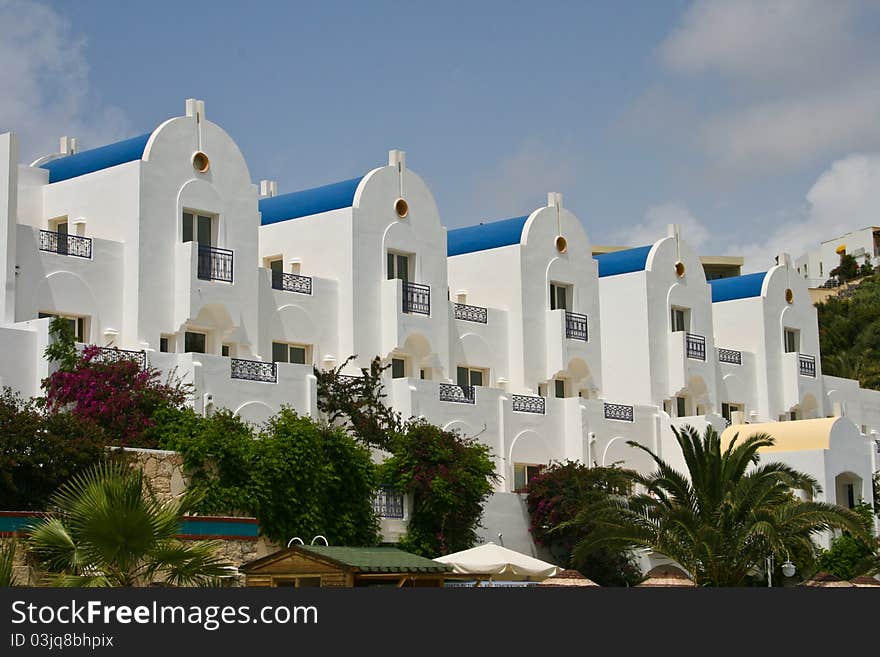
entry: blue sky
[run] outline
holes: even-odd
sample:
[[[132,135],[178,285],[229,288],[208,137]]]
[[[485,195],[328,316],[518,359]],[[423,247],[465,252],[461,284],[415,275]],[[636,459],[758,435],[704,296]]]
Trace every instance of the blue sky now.
[[[206,100],[208,117],[225,128],[242,147],[254,180],[276,179],[281,193],[351,177],[386,162],[388,148],[406,149],[408,165],[432,187],[445,225],[455,227],[525,213],[545,202],[547,191],[561,191],[594,243],[646,243],[662,235],[669,221],[682,223],[684,236],[703,252],[747,255],[749,269],[760,269],[781,249],[797,254],[817,241],[880,219],[880,3],[854,0],[531,2],[208,3],[31,2],[0,0],[0,59],[11,66],[0,66],[0,131],[14,130],[21,136],[23,161],[55,149],[60,134],[76,135],[84,148],[144,132],[171,116],[181,114],[188,96]]]

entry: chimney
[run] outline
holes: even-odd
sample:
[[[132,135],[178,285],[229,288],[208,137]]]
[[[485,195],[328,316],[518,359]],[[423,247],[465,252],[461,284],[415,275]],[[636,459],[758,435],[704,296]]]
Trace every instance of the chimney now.
[[[406,167],[405,158],[405,151],[396,149],[391,149],[393,150],[389,150],[388,157],[388,162],[389,166],[393,166],[397,167],[401,171]]]
[[[186,116],[196,118],[198,122],[202,122],[205,118],[205,101],[191,98],[186,100]]]
[[[547,206],[552,207],[563,208],[563,195],[558,192],[549,192],[547,196]]]
[[[60,141],[59,152],[63,155],[74,155],[77,151],[77,141],[75,137],[62,136],[59,141]]]
[[[679,241],[680,238],[680,226],[677,224],[667,224],[667,236],[672,237]]]
[[[277,195],[277,182],[273,180],[260,180],[259,195],[262,198],[273,197]]]
[[[787,252],[782,252],[777,255],[775,259],[777,265],[780,265],[790,269],[791,266],[791,259],[790,254],[786,253]]]

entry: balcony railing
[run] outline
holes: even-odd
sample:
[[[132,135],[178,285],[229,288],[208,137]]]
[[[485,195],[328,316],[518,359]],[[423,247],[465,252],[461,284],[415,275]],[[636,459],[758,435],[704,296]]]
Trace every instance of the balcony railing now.
[[[272,285],[273,289],[303,294],[312,295],[312,278],[285,272],[272,272]]]
[[[697,334],[687,333],[686,336],[686,352],[687,358],[705,361],[706,359],[706,344],[705,337]]]
[[[426,285],[403,281],[403,294],[402,309],[404,313],[413,313],[426,315],[430,315],[430,287]]]
[[[233,283],[233,251],[200,244],[198,246],[198,278],[204,280],[213,280]]]
[[[140,370],[146,369],[147,363],[147,357],[146,352],[142,351],[127,350],[110,347],[98,347],[98,353],[92,362],[111,363],[115,363],[124,360],[132,360],[138,363]]]
[[[586,315],[566,311],[565,315],[566,325],[566,338],[588,341],[588,321]]]
[[[404,515],[404,494],[398,490],[386,487],[383,487],[377,490],[373,502],[374,513],[381,518],[403,519]]]
[[[273,362],[260,361],[231,358],[231,378],[262,382],[277,383],[277,365]]]
[[[441,383],[439,386],[439,401],[471,404],[475,404],[475,386],[461,386],[453,384],[447,384]]]
[[[722,348],[718,348],[718,362],[740,365],[742,365],[742,353],[741,351]]]
[[[816,364],[815,357],[810,355],[799,354],[799,371],[801,375],[816,378]]]
[[[56,254],[74,256],[89,259],[92,257],[92,240],[90,238],[44,230],[40,230],[39,249],[43,251],[51,252]]]
[[[629,405],[616,404],[612,403],[604,403],[604,418],[632,422],[634,421],[634,407]]]
[[[454,303],[454,315],[455,319],[479,323],[487,324],[487,308],[481,307],[458,303]]]
[[[511,395],[512,410],[516,412],[522,412],[540,414],[545,414],[546,410],[546,402],[544,398],[539,396],[515,395]]]

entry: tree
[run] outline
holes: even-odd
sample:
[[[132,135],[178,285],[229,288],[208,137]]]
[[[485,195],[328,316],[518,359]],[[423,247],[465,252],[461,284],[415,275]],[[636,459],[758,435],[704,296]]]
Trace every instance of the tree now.
[[[137,361],[126,358],[104,363],[100,358],[100,349],[93,345],[85,348],[71,368],[61,367],[44,380],[43,385],[46,392],[46,405],[50,412],[68,410],[79,418],[93,422],[103,430],[107,440],[117,445],[154,448],[158,445],[144,439],[153,424],[152,416],[163,407],[181,408],[189,395],[185,385],[171,377],[165,382],[160,381],[160,371],[150,368],[142,369]]]
[[[390,447],[392,456],[380,467],[380,482],[413,496],[413,505],[406,534],[400,542],[402,548],[430,558],[470,548],[475,544],[483,506],[493,490],[497,477],[489,448],[476,440],[423,422],[410,424],[406,432],[395,436]]]
[[[847,254],[840,255],[840,265],[829,272],[830,276],[835,277],[842,283],[853,279],[859,276],[860,269],[854,256]]]
[[[843,580],[848,580],[876,569],[880,562],[877,539],[873,535],[873,510],[869,504],[861,503],[856,506],[854,510],[861,518],[865,532],[870,538],[869,542],[856,535],[846,532],[832,540],[830,549],[821,551],[816,561],[815,567],[817,572],[828,572]]]
[[[228,410],[222,410],[205,419],[188,410],[181,412],[165,411],[154,430],[163,448],[180,451],[191,478],[190,487],[201,496],[195,509],[204,513],[244,513],[259,518],[261,532],[274,541],[285,543],[294,536],[310,539],[320,533],[335,545],[374,545],[378,539],[378,524],[372,505],[376,484],[376,474],[369,450],[342,430],[299,416],[289,408],[282,408],[256,436],[250,426]]]
[[[679,472],[649,449],[636,443],[629,444],[648,453],[655,462],[656,471],[648,475],[630,474],[631,483],[643,492],[626,497],[609,498],[584,506],[575,518],[562,526],[578,528],[591,524],[594,528],[574,549],[575,556],[580,559],[599,547],[649,548],[674,560],[690,572],[697,584],[704,586],[739,586],[746,583],[750,572],[761,568],[769,554],[783,555],[797,562],[802,572],[814,549],[812,535],[825,530],[844,529],[867,541],[862,521],[856,513],[833,504],[798,500],[791,491],[800,491],[811,497],[822,490],[813,478],[778,462],[759,464],[758,449],[773,445],[773,439],[765,434],[752,435],[741,442],[737,434],[723,451],[720,437],[710,425],[702,437],[692,426],[673,430],[687,466],[687,474]]]
[[[38,406],[34,400],[26,400],[6,387],[0,394],[0,510],[44,510],[53,492],[71,477],[106,458],[105,441],[102,430],[93,423],[68,412],[48,412]]]
[[[564,567],[576,569],[602,586],[621,586],[634,585],[641,580],[641,572],[628,550],[601,548],[579,559],[572,559],[572,551],[575,545],[592,531],[592,525],[553,530],[563,522],[574,518],[583,504],[596,502],[614,494],[626,494],[630,485],[629,472],[617,467],[591,467],[579,462],[568,461],[552,463],[529,482],[527,503],[530,519],[530,530],[536,543],[545,547],[556,563]]]
[[[159,502],[146,483],[143,473],[120,463],[98,465],[76,476],[56,492],[52,501],[59,511],[35,525],[27,541],[31,552],[48,572],[49,581],[58,586],[145,586],[157,581],[173,585],[208,585],[226,573],[227,564],[214,555],[219,544],[210,540],[187,544],[175,538],[183,516],[195,500],[191,494],[170,502]]]
[[[398,413],[384,403],[385,397],[382,376],[390,365],[382,366],[378,356],[371,361],[369,368],[361,368],[361,377],[344,376],[340,372],[357,356],[350,356],[342,365],[330,370],[314,369],[317,382],[318,398],[317,403],[318,409],[332,426],[340,424],[367,446],[387,450],[393,436],[405,430],[405,424]]]

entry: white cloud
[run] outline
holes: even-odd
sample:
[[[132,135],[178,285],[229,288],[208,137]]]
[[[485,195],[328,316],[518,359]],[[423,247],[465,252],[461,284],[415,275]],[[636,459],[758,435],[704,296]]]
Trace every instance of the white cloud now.
[[[698,74],[703,98],[694,102],[703,115],[694,122],[692,134],[712,161],[727,172],[758,174],[788,170],[853,151],[880,145],[877,117],[880,113],[880,43],[869,27],[880,15],[880,4],[861,0],[695,0],[683,14],[679,24],[659,47],[660,59],[682,84]]]
[[[617,245],[636,246],[651,244],[667,234],[667,228],[669,224],[679,224],[681,237],[694,249],[698,249],[705,244],[709,236],[707,229],[690,211],[685,205],[675,202],[649,207],[645,214],[644,220],[640,223],[617,231],[613,236]]]
[[[856,148],[871,148],[880,145],[880,130],[877,125],[880,114],[880,75],[861,80],[845,89],[832,89],[824,93],[753,104],[745,109],[709,118],[703,125],[702,136],[705,147],[722,166],[739,169],[750,169],[757,173],[794,167],[827,154],[848,152]]]
[[[799,216],[782,223],[762,241],[747,244],[739,250],[746,257],[745,271],[756,271],[765,269],[773,263],[773,257],[784,251],[797,258],[808,250],[816,248],[821,241],[836,237],[846,232],[880,222],[880,153],[868,154],[852,154],[833,163],[830,168],[821,174],[806,195],[807,209]]]
[[[672,69],[684,73],[713,73],[757,80],[806,75],[814,78],[816,73],[859,51],[859,42],[852,29],[864,4],[853,0],[772,0],[697,0],[685,12],[680,23],[661,45],[660,52],[664,62]]]
[[[118,108],[98,103],[90,92],[89,71],[83,39],[72,33],[70,25],[54,10],[44,5],[16,0],[0,0],[0,93],[0,132],[13,131],[20,137],[20,159],[27,161],[45,153],[57,152],[57,138],[62,135],[76,136],[82,147],[96,146],[128,134],[128,127],[124,115]]]
[[[547,192],[556,191],[562,192],[576,182],[576,165],[572,158],[536,140],[525,140],[511,156],[503,160],[492,170],[476,180],[474,207],[484,219],[493,219],[526,214],[546,204]]]

